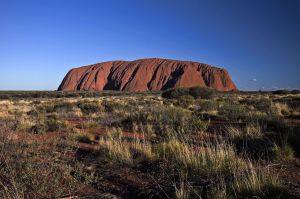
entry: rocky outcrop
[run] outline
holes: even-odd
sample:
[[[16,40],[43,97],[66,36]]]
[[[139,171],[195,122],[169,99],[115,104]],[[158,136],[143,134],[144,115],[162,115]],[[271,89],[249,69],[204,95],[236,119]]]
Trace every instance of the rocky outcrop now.
[[[70,70],[65,77],[58,89],[62,91],[75,91],[79,90],[88,91],[114,90],[129,91],[165,90],[170,88],[200,86],[213,88],[220,91],[235,91],[237,88],[231,79],[226,69],[214,67],[206,64],[196,62],[165,59],[149,58],[151,59],[143,59],[132,61],[113,61],[100,63],[81,67]]]

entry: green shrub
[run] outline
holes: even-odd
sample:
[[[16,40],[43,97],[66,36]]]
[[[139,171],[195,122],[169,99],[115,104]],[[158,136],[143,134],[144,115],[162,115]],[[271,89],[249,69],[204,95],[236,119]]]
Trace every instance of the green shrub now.
[[[207,99],[211,99],[212,98],[214,94],[214,90],[212,89],[200,87],[192,87],[190,88],[189,89],[189,94],[195,98]]]
[[[47,118],[45,121],[46,131],[49,132],[59,131],[65,129],[67,125],[66,124],[65,122],[58,120],[60,119],[54,118]]]
[[[92,143],[92,139],[90,135],[86,134],[80,134],[76,136],[76,140],[81,143],[89,143],[87,144]]]
[[[58,102],[60,103],[55,103],[54,106],[53,110],[56,112],[71,112],[73,110],[74,106],[74,104],[70,102]]]
[[[30,128],[30,132],[36,134],[40,134],[45,132],[46,131],[46,127],[43,123],[39,123],[35,125],[34,125]]]
[[[168,90],[162,93],[162,97],[164,98],[173,99],[179,99],[180,97],[187,96],[191,96],[195,98],[207,99],[211,99],[212,98],[214,94],[214,90],[209,88],[205,88],[196,86],[197,87],[185,88],[176,88]]]
[[[201,111],[208,112],[213,111],[217,111],[219,109],[220,103],[218,101],[210,100],[201,100],[199,104],[199,110]]]
[[[30,130],[32,126],[30,123],[25,123],[27,122],[23,123],[19,122],[16,127],[16,131],[22,132],[26,132],[30,131]]]
[[[190,117],[186,122],[183,123],[182,127],[185,133],[194,134],[196,134],[200,132],[206,131],[208,127],[208,123],[205,122],[195,116]]]
[[[245,117],[247,114],[248,113],[245,107],[246,106],[244,106],[237,104],[225,103],[221,108],[220,106],[219,114],[226,117],[227,119],[232,120],[237,120]]]
[[[98,123],[94,121],[86,121],[84,122],[83,122],[76,127],[82,129],[94,128],[98,126]]]
[[[194,102],[194,98],[192,96],[188,95],[184,96],[181,96],[175,104],[184,108],[189,108]]]
[[[54,112],[54,103],[50,102],[45,102],[47,103],[40,104],[37,106],[37,110],[40,112],[46,113],[50,113]]]
[[[104,111],[107,112],[112,112],[125,111],[125,109],[130,109],[130,105],[126,105],[119,102],[112,101],[108,101],[106,100],[102,102],[102,106],[104,107]]]
[[[78,103],[78,107],[80,108],[83,113],[87,114],[96,113],[101,111],[101,105],[96,101],[83,101]]]
[[[274,94],[283,95],[290,94],[290,91],[286,90],[278,90],[271,92]]]
[[[174,99],[178,99],[180,97],[189,95],[189,89],[187,88],[174,88],[176,89],[171,89],[163,92],[162,95],[163,98]]]

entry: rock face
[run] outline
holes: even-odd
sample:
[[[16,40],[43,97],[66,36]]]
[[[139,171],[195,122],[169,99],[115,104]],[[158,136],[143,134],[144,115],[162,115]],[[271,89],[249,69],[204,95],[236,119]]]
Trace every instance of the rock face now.
[[[149,59],[143,59],[132,61],[113,61],[100,63],[81,67],[70,70],[65,77],[58,89],[61,91],[75,91],[79,90],[88,91],[114,90],[129,91],[165,90],[170,88],[200,86],[213,88],[220,91],[235,91],[237,88],[231,79],[226,69],[214,67],[206,64],[188,61],[183,61],[164,59],[151,58]]]

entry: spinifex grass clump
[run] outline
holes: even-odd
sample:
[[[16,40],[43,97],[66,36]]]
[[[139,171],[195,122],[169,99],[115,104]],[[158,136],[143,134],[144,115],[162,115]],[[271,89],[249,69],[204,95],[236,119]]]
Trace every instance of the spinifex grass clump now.
[[[124,141],[123,140],[122,130],[114,128],[107,132],[107,136],[100,139],[99,143],[100,147],[105,148],[103,149],[107,151],[107,154],[111,159],[121,163],[132,164],[133,160],[131,151],[130,150],[130,144]]]
[[[242,161],[237,155],[233,147],[229,144],[217,141],[212,143],[195,145],[184,141],[184,142],[176,138],[172,138],[167,142],[161,143],[158,147],[158,152],[161,157],[170,160],[174,163],[181,167],[185,167],[190,169],[197,173],[201,173],[205,175],[210,174],[228,171],[231,168],[237,168],[243,165]]]
[[[226,130],[227,136],[228,136],[232,139],[241,139],[258,138],[262,138],[264,135],[263,128],[261,124],[257,122],[252,122],[248,124],[243,128],[232,126],[226,126]]]
[[[234,178],[232,186],[233,189],[237,194],[239,198],[250,198],[254,197],[263,198],[278,198],[285,197],[286,192],[286,188],[282,185],[275,174],[270,172],[267,168],[256,167],[250,162],[248,162],[243,170],[234,171]]]
[[[295,153],[292,147],[287,143],[284,143],[280,145],[276,144],[274,144],[274,147],[272,149],[273,155],[276,160],[290,160],[294,158],[294,153]]]

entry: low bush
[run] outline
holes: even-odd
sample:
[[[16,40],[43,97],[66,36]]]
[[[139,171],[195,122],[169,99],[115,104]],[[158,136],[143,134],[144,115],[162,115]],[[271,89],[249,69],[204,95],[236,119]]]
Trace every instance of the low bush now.
[[[30,131],[30,130],[32,127],[33,126],[32,123],[26,122],[22,122],[18,123],[16,127],[16,131],[22,132],[26,132]]]
[[[30,132],[36,134],[40,134],[46,132],[47,128],[45,125],[46,124],[40,123],[38,123],[34,125],[30,128]]]
[[[101,111],[101,104],[100,106],[99,102],[95,101],[80,101],[82,102],[78,102],[78,106],[81,110],[83,113],[87,114],[96,113]]]
[[[283,95],[290,94],[290,91],[288,90],[278,90],[271,92],[274,94]]]
[[[213,89],[200,87],[192,87],[190,88],[189,89],[189,95],[193,96],[195,98],[207,99],[211,99],[213,96],[215,92]]]
[[[136,104],[134,105],[129,104],[131,103],[125,104],[120,102],[110,101],[104,100],[101,105],[104,107],[104,111],[107,112],[111,112],[112,114],[112,112],[116,113],[123,112],[129,112],[135,109],[136,108]]]
[[[216,111],[218,110],[220,106],[220,102],[213,100],[201,100],[199,104],[199,110],[203,112],[207,112]]]
[[[179,99],[180,97],[187,96],[191,96],[195,98],[207,99],[211,99],[213,96],[215,92],[213,89],[200,87],[196,86],[198,87],[184,88],[176,88],[168,90],[163,92],[162,95],[163,98],[174,99]]]
[[[163,92],[162,95],[163,98],[174,99],[178,99],[180,97],[189,95],[189,89],[187,88],[174,88],[176,89],[171,89]]]
[[[289,93],[294,94],[300,94],[300,90],[293,90]]]
[[[59,103],[55,103],[54,106],[53,111],[61,113],[61,112],[66,113],[73,111],[74,105],[73,103],[69,102],[57,102]]]
[[[236,121],[240,119],[244,118],[248,116],[248,112],[245,106],[237,104],[229,103],[225,103],[224,105],[220,107],[219,113],[220,115],[225,117],[229,120],[233,120]]]
[[[67,126],[67,124],[65,122],[60,120],[56,118],[50,117],[51,118],[46,118],[45,120],[45,124],[46,130],[47,132],[51,132],[60,131],[66,128]]]
[[[94,121],[87,121],[83,122],[75,127],[77,127],[77,128],[81,129],[85,129],[98,127],[98,123]]]
[[[195,134],[195,135],[201,132],[206,131],[208,127],[208,123],[202,120],[196,116],[193,116],[189,118],[182,126],[183,131],[188,134]]]
[[[54,111],[54,103],[52,102],[44,102],[46,103],[38,104],[37,106],[37,110],[38,112],[47,113],[53,113]]]
[[[78,134],[77,134],[75,139],[79,142],[84,143],[92,143],[93,139],[91,135],[82,133]]]
[[[175,103],[175,105],[185,108],[189,108],[192,104],[193,106],[194,100],[194,98],[192,96],[188,95],[184,96],[179,97],[179,98]]]

